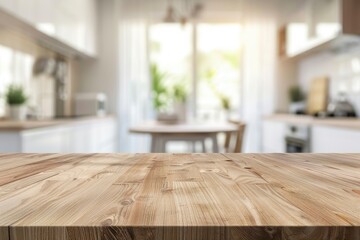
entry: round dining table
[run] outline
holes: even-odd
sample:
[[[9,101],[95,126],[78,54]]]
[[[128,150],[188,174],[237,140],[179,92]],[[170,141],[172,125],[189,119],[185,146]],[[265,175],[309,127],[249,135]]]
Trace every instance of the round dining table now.
[[[193,122],[185,123],[174,123],[172,124],[155,121],[151,121],[149,122],[145,122],[138,125],[134,126],[129,129],[130,133],[143,134],[147,134],[151,136],[151,152],[156,153],[166,152],[166,143],[170,141],[185,141],[193,143],[199,141],[202,143],[203,152],[206,152],[205,145],[205,139],[211,139],[212,143],[212,152],[217,153],[219,152],[219,147],[217,139],[217,134],[222,133],[237,132],[237,126],[233,124],[224,122],[210,123]]]

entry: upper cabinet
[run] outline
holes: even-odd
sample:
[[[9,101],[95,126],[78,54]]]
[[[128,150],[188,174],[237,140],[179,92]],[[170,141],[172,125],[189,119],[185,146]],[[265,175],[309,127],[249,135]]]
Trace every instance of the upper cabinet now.
[[[96,45],[96,0],[42,0],[0,0],[0,7],[24,21],[31,24],[40,31],[59,40],[89,56],[95,57],[97,52]]]
[[[360,1],[356,0],[305,0],[301,6],[300,11],[293,13],[293,18],[285,27],[280,30],[279,35],[280,53],[281,57],[293,58],[313,53],[313,52],[325,49],[341,50],[355,44],[360,44],[360,38],[356,35],[360,35]]]

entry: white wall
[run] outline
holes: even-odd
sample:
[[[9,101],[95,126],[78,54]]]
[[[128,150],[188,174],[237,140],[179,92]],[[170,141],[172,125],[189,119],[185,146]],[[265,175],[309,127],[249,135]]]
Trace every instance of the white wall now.
[[[72,64],[73,89],[75,94],[78,92],[85,92],[89,93],[102,92],[106,94],[108,98],[108,112],[116,118],[118,114],[119,100],[120,98],[118,89],[119,83],[119,9],[120,11],[119,1],[115,0],[99,0],[97,10],[97,34],[96,38],[97,48],[97,58],[94,60],[89,60],[73,61]],[[116,132],[116,150],[118,150],[119,138],[119,132],[117,129]],[[119,121],[117,121],[116,129],[118,128]]]
[[[341,53],[327,52],[312,56],[303,60],[299,64],[299,84],[308,92],[312,78],[320,76],[330,76],[330,98],[334,99],[338,96],[339,92],[344,92],[347,94],[348,98],[355,106],[359,115],[360,113],[360,45],[359,47],[351,49],[349,51]]]
[[[108,97],[109,110],[111,114],[116,114],[118,101],[118,91],[119,61],[119,57],[118,48],[119,44],[118,19],[118,12],[119,10],[118,1],[114,0],[98,1],[98,18],[97,22],[98,28],[97,43],[98,55],[96,60],[88,60],[75,63],[75,67],[74,71],[79,71],[74,74],[75,78],[75,92],[104,92]]]

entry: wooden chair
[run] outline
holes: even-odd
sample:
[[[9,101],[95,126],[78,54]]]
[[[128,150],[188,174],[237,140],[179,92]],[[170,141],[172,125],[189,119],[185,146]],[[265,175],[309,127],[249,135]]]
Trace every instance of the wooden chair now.
[[[246,127],[246,125],[245,123],[240,121],[230,120],[229,122],[238,126],[238,127],[237,131],[228,133],[226,135],[224,149],[226,153],[241,153],[242,151],[243,140]]]

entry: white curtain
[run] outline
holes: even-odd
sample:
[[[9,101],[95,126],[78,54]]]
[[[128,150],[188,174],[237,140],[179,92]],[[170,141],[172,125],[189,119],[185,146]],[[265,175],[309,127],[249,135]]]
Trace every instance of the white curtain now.
[[[276,43],[276,20],[270,10],[272,8],[262,7],[255,2],[263,4],[265,2],[257,1],[253,1],[247,5],[244,5],[246,11],[245,12],[243,23],[244,28],[243,65],[242,92],[242,104],[241,113],[242,117],[247,124],[247,130],[245,138],[245,152],[261,152],[262,126],[262,119],[264,116],[272,113],[274,109],[275,89],[274,90],[275,81],[277,52]]]
[[[119,31],[120,61],[120,85],[119,95],[120,105],[119,113],[120,143],[120,152],[149,152],[149,137],[132,134],[129,133],[129,128],[142,122],[147,119],[151,119],[152,115],[152,111],[150,91],[150,83],[148,58],[147,35],[147,24],[145,20],[131,15],[126,15],[126,9],[122,9],[122,13],[120,17]]]

